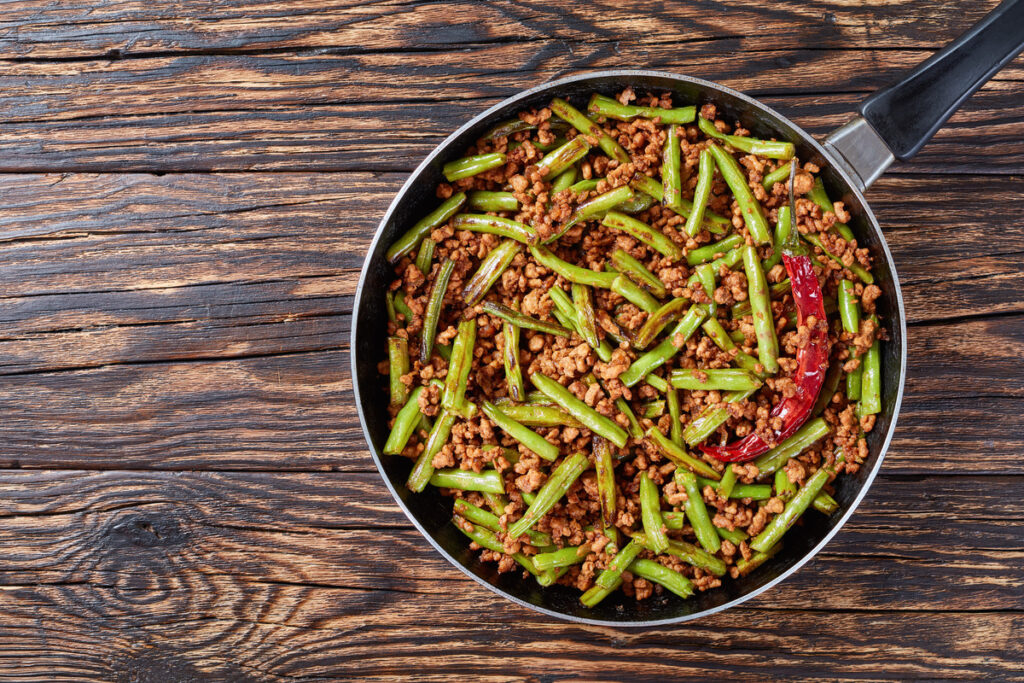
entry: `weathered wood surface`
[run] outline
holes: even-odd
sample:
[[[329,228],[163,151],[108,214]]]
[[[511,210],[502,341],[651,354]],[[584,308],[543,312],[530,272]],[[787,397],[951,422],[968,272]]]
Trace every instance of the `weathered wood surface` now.
[[[506,95],[555,77],[598,68],[657,68],[709,78],[757,95],[818,136],[843,123],[865,95],[929,54],[995,3],[916,1],[905,3],[575,2],[152,2],[7,2],[0,25],[0,403],[0,680],[510,680],[718,678],[1024,679],[1024,562],[1019,489],[1023,482],[1024,233],[1017,208],[1024,191],[1024,61],[1017,59],[976,95],[913,163],[896,167],[868,193],[898,264],[908,308],[910,367],[900,424],[881,475],[857,515],[820,556],[780,587],[737,609],[679,628],[628,632],[555,623],[494,598],[438,558],[393,504],[368,457],[352,402],[348,344],[354,288],[362,258],[380,216],[410,169],[453,128]]]

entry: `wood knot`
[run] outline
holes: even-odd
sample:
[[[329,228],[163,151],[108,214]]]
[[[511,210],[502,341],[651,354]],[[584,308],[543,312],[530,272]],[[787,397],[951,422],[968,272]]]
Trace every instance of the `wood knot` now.
[[[182,545],[186,539],[186,535],[182,530],[178,521],[174,518],[162,515],[149,515],[138,514],[118,519],[108,527],[105,536],[113,545],[121,547],[162,547]]]

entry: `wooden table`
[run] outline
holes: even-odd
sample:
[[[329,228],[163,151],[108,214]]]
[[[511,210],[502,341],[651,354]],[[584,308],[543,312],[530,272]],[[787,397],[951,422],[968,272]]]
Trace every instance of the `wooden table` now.
[[[710,78],[761,98],[817,135],[844,122],[861,99],[975,22],[995,2],[920,0],[905,2],[621,2],[223,0],[202,2],[61,0],[8,3],[0,20],[0,296],[0,676],[3,680],[266,681],[366,678],[517,680],[807,677],[1024,679],[1024,502],[1024,370],[1024,60],[1013,62],[968,103],[913,163],[896,166],[868,192],[900,267],[909,317],[910,370],[899,428],[881,474],[857,515],[819,557],[783,585],[737,609],[676,628],[629,631],[557,623],[495,598],[438,557],[394,505],[373,468],[353,408],[348,349],[351,303],[364,251],[390,198],[424,154],[461,123],[506,95],[562,75],[605,67],[649,67]]]

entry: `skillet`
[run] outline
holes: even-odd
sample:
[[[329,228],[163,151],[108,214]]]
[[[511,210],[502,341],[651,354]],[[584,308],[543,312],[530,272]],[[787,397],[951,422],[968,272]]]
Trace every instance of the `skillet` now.
[[[622,626],[653,626],[682,622],[722,610],[760,594],[789,576],[821,550],[853,513],[878,472],[894,431],[902,397],[906,368],[906,318],[896,270],[883,234],[862,193],[895,160],[905,161],[913,157],[951,115],[972,94],[1024,48],[1024,0],[1007,0],[956,40],[891,85],[867,97],[853,119],[820,142],[774,110],[730,88],[689,76],[645,70],[609,70],[575,76],[539,85],[507,99],[475,117],[443,141],[410,176],[389,207],[370,246],[356,291],[351,343],[353,387],[363,432],[379,471],[399,506],[435,549],[466,574],[489,589],[521,605],[555,617],[583,623]],[[386,356],[385,293],[394,273],[383,256],[389,245],[413,223],[437,205],[433,190],[442,179],[442,164],[457,158],[489,128],[527,108],[547,106],[555,96],[583,105],[594,91],[611,96],[630,85],[638,92],[673,92],[675,105],[715,103],[722,119],[740,121],[752,136],[792,141],[801,160],[818,163],[829,197],[845,202],[859,246],[869,248],[875,265],[874,273],[883,293],[876,303],[889,340],[882,345],[883,408],[868,439],[870,455],[858,473],[838,478],[835,496],[842,509],[831,516],[807,515],[798,533],[789,534],[783,550],[755,572],[683,601],[670,595],[637,602],[617,591],[591,610],[580,604],[578,591],[558,585],[542,589],[533,581],[523,581],[517,572],[499,575],[494,565],[481,562],[469,548],[465,536],[451,524],[451,501],[432,489],[414,495],[404,485],[412,464],[410,460],[380,453],[389,432],[386,383],[376,371],[377,363]]]

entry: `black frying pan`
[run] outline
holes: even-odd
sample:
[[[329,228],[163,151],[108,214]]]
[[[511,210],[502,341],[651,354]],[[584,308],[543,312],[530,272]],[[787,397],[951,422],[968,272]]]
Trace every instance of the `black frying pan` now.
[[[895,160],[909,160],[969,96],[1024,48],[1024,0],[1007,0],[969,31],[893,85],[870,96],[860,107],[859,116],[820,143],[777,112],[738,92],[701,79],[652,71],[603,71],[550,82],[510,97],[472,119],[440,144],[411,175],[389,207],[369,249],[356,294],[351,348],[355,398],[367,443],[384,480],[404,513],[442,555],[477,582],[514,602],[552,616],[580,622],[626,626],[645,626],[681,622],[733,606],[770,588],[807,562],[832,538],[858,505],[879,469],[893,433],[902,396],[906,365],[906,334],[904,305],[892,258],[879,225],[861,193]],[[578,591],[558,585],[544,589],[515,572],[499,576],[493,564],[480,563],[465,538],[451,523],[451,501],[432,490],[413,495],[404,485],[412,464],[407,458],[384,456],[380,451],[388,433],[386,381],[376,372],[377,363],[386,357],[386,321],[384,295],[394,273],[383,256],[388,246],[414,222],[436,206],[434,188],[442,180],[441,165],[459,157],[488,128],[526,108],[546,106],[557,95],[584,106],[592,92],[613,95],[628,85],[639,91],[674,92],[676,104],[714,102],[725,120],[739,120],[753,135],[795,142],[800,160],[818,163],[829,195],[845,201],[859,245],[868,247],[874,257],[876,281],[883,291],[877,308],[890,340],[883,345],[883,409],[868,439],[871,456],[856,475],[838,478],[836,496],[842,510],[829,517],[807,514],[801,528],[787,536],[784,551],[750,575],[685,600],[670,596],[638,602],[617,592],[590,610],[580,604]]]

